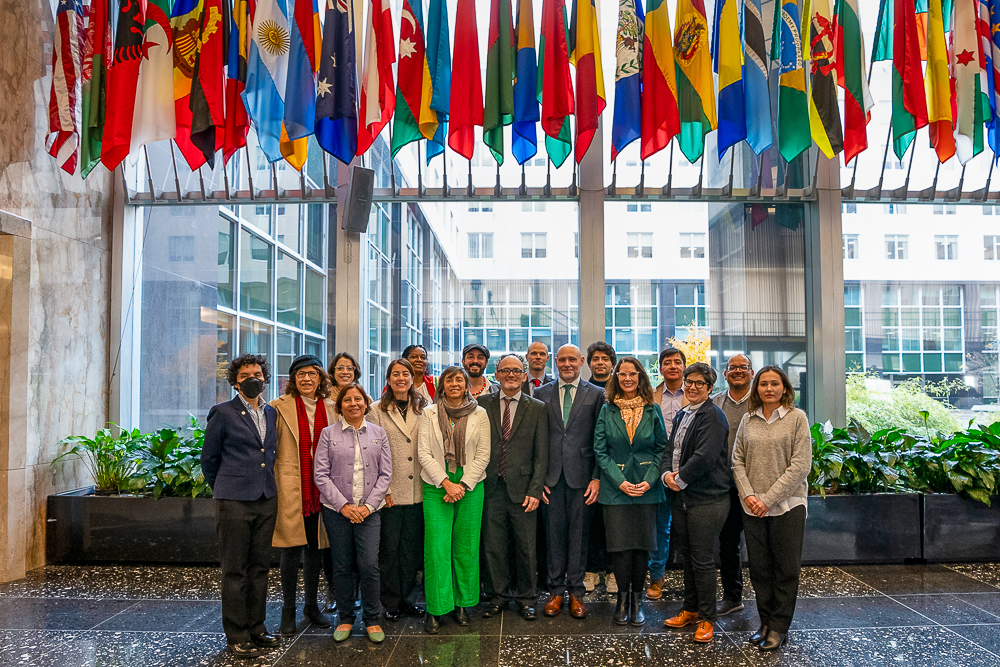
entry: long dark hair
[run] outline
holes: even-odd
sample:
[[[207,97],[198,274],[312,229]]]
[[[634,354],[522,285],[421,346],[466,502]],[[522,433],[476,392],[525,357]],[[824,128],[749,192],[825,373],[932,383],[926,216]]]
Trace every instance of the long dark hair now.
[[[466,384],[466,396],[467,400],[473,399],[472,395],[469,389],[470,379],[468,373],[464,367],[452,365],[445,368],[439,376],[437,380],[437,384],[435,394],[435,403],[441,403],[445,401],[444,382],[446,379],[454,375],[462,375]]]
[[[605,388],[605,398],[608,403],[613,403],[614,400],[624,395],[620,387],[617,374],[623,363],[631,363],[637,370],[639,374],[638,383],[637,394],[647,404],[653,404],[653,389],[648,376],[641,362],[634,356],[628,355],[620,358],[617,363],[611,376]]]
[[[382,411],[388,413],[390,409],[395,403],[395,399],[393,391],[390,385],[390,380],[394,367],[398,365],[406,369],[411,375],[411,386],[407,393],[408,409],[419,416],[426,404],[426,400],[422,395],[417,392],[415,387],[412,382],[412,378],[414,374],[412,366],[409,361],[404,358],[400,358],[393,361],[389,364],[386,372],[385,383],[385,388],[379,401],[378,406]]]
[[[355,384],[360,378],[361,374],[360,366],[353,356],[346,352],[341,352],[336,355],[331,362],[328,368],[328,373],[330,377],[332,385],[336,388],[335,369],[337,362],[341,359],[346,359],[350,361],[354,367],[354,380]]]
[[[795,407],[795,392],[787,375],[779,366],[769,365],[760,369],[754,377],[749,399],[748,411],[752,413],[763,407],[763,402],[759,395],[759,386],[760,380],[764,373],[769,372],[775,372],[781,379],[784,389],[780,402],[781,405],[787,409],[791,409]]]

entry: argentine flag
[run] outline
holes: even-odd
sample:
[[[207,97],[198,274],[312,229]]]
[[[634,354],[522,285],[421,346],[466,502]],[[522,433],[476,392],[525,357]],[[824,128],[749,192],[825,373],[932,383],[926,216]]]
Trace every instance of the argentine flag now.
[[[242,96],[258,136],[260,147],[271,163],[282,159],[280,145],[290,45],[290,30],[284,0],[258,0],[252,31],[252,38],[247,68],[246,88]]]

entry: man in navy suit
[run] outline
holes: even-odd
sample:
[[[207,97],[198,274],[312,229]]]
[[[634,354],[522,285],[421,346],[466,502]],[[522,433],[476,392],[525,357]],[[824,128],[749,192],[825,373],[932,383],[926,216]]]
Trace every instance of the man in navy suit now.
[[[236,657],[251,658],[261,655],[262,649],[279,646],[278,638],[268,633],[264,624],[271,544],[277,513],[277,496],[274,468],[277,437],[276,410],[267,404],[262,395],[271,376],[265,356],[245,354],[233,360],[227,369],[227,380],[239,393],[233,400],[216,405],[209,411],[201,459],[203,472],[216,500],[216,515],[222,575],[222,605],[223,627],[227,640],[227,652]]]

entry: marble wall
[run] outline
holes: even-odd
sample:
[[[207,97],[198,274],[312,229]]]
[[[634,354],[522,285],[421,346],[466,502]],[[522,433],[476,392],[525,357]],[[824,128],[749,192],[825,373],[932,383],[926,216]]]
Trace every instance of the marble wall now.
[[[108,416],[110,291],[111,280],[112,176],[102,167],[96,168],[86,180],[65,174],[44,150],[51,71],[53,12],[48,0],[0,0],[0,25],[5,26],[6,47],[0,50],[0,88],[4,97],[0,109],[0,209],[30,221],[30,249],[22,265],[14,264],[14,284],[27,273],[26,305],[18,302],[10,311],[13,326],[26,329],[26,349],[23,354],[9,353],[4,362],[13,367],[13,377],[23,370],[22,387],[28,399],[22,415],[10,417],[10,441],[0,448],[0,480],[2,509],[0,559],[7,562],[6,571],[0,569],[0,578],[16,578],[20,571],[44,565],[45,497],[51,493],[87,484],[87,473],[75,464],[51,466],[60,439],[72,434],[92,434],[104,425]]]

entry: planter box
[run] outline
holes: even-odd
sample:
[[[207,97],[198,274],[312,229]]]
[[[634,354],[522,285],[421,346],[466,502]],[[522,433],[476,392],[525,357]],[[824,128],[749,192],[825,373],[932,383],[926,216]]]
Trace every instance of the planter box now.
[[[907,559],[921,559],[921,494],[871,494],[867,495],[834,495],[809,497],[802,558],[803,564],[884,563],[903,563]]]
[[[953,494],[923,494],[924,512],[923,534],[924,542],[924,558],[930,561],[1000,561],[1000,496],[991,497],[991,506]]]
[[[108,496],[91,496],[92,487],[49,496],[47,500],[46,560],[50,563],[107,562],[168,563],[218,563],[218,544],[214,514],[214,501],[209,498],[187,498],[165,497],[158,500],[148,497]]]

